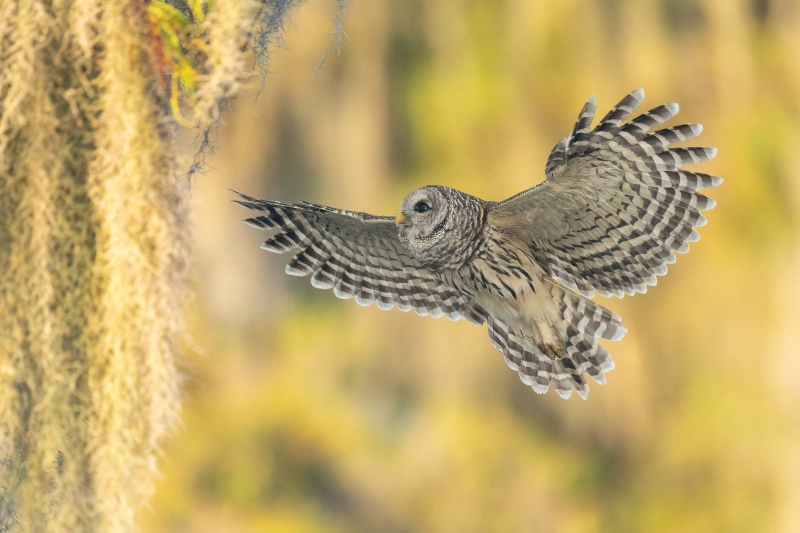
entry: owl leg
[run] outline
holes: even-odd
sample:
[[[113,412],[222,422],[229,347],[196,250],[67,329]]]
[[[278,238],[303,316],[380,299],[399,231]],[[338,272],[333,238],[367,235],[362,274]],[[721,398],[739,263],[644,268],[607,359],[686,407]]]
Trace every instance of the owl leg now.
[[[565,354],[565,348],[552,324],[548,321],[535,321],[532,328],[535,342],[548,357],[551,361],[557,358],[562,358]]]

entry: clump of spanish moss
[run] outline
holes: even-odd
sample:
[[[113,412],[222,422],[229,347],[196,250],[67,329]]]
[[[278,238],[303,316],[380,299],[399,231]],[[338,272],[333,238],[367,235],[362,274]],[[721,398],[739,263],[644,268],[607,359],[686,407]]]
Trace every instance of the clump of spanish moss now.
[[[186,181],[179,178],[170,138],[175,122],[207,131],[217,122],[221,101],[236,93],[254,70],[266,71],[270,45],[278,38],[285,17],[297,0],[151,0],[11,0],[0,3],[0,302],[0,531],[131,531],[134,512],[148,494],[159,444],[178,417],[180,378],[176,363],[176,342],[180,334],[190,247]]]
[[[195,161],[188,173],[190,176],[203,169],[205,152],[213,149],[211,134],[218,124],[220,110],[229,98],[240,94],[242,87],[256,81],[257,88],[262,89],[265,83],[272,49],[281,46],[284,26],[292,9],[301,4],[304,0],[214,0],[213,4],[194,0],[152,0],[148,6],[148,14],[153,24],[166,38],[160,45],[159,61],[162,80],[170,79],[170,84],[162,82],[169,95],[170,113],[179,125],[195,129],[199,133]],[[323,56],[317,69],[321,67],[328,53],[340,51],[344,32],[342,22],[351,0],[336,0],[333,15],[334,28],[332,46]]]

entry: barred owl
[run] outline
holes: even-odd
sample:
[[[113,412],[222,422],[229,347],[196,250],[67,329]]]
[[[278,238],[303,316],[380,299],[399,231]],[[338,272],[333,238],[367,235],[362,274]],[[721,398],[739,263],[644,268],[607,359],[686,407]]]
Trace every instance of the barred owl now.
[[[236,203],[261,213],[244,221],[260,229],[277,230],[261,247],[274,253],[296,251],[285,271],[292,276],[309,276],[313,287],[332,290],[338,298],[354,298],[357,303],[457,320],[461,317],[477,325],[487,324],[489,338],[521,380],[539,394],[552,387],[562,398],[570,397],[573,387],[584,400],[588,393],[587,374],[600,384],[615,364],[598,339],[620,340],[626,332],[618,315],[588,299],[595,294],[620,297],[648,290],[675,260],[675,252],[684,253],[700,238],[695,228],[707,223],[701,212],[714,207],[715,201],[696,191],[721,184],[717,176],[682,170],[683,165],[709,160],[717,153],[714,148],[670,148],[670,144],[694,138],[703,130],[701,124],[687,124],[651,131],[678,113],[678,104],[665,104],[625,122],[645,96],[641,88],[629,94],[591,130],[596,105],[594,96],[585,104],[570,135],[556,144],[547,161],[544,182],[501,202],[486,201],[444,186],[426,186],[408,194],[395,217],[355,212],[308,203],[288,204],[242,196]]]

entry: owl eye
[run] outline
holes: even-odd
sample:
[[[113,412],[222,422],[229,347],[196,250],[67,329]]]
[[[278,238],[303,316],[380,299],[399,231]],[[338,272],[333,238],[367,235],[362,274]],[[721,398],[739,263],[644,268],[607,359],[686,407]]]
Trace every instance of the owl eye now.
[[[415,212],[419,213],[423,213],[428,211],[431,209],[429,205],[429,204],[424,201],[420,201],[415,204],[413,208]]]

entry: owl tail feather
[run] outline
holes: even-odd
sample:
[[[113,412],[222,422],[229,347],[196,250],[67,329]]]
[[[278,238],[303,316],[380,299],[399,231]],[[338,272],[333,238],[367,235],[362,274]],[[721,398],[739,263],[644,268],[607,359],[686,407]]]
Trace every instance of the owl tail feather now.
[[[503,353],[509,367],[518,372],[521,380],[540,394],[546,393],[551,385],[558,395],[565,399],[570,398],[573,387],[584,400],[589,392],[586,373],[600,384],[605,384],[605,373],[614,368],[614,363],[607,351],[600,345],[597,339],[620,340],[627,330],[622,326],[620,317],[607,309],[552,282],[549,289],[555,301],[559,303],[559,317],[551,324],[558,339],[556,344],[547,344],[528,335],[521,334],[493,316],[487,316],[489,336],[495,347]]]

